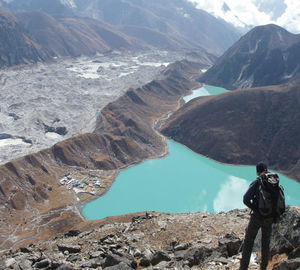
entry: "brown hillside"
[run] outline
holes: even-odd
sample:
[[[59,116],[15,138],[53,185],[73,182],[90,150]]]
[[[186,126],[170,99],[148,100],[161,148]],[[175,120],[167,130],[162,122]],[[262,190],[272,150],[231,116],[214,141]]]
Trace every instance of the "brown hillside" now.
[[[300,182],[300,146],[299,142],[300,134],[300,124],[299,120],[300,116],[299,106],[300,98],[300,83],[281,85],[280,87],[269,87],[235,91],[226,93],[218,96],[213,96],[195,99],[188,103],[172,116],[164,127],[162,133],[171,138],[187,146],[198,153],[205,155],[222,162],[236,164],[255,164],[260,161],[266,161],[272,169],[278,170],[284,173]]]

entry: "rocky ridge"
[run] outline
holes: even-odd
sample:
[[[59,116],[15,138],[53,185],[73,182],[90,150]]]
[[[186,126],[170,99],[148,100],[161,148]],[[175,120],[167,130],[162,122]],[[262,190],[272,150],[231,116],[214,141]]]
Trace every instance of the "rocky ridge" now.
[[[165,72],[163,79],[153,81],[137,89],[130,89],[122,97],[106,106],[98,116],[95,132],[79,135],[59,143],[48,149],[43,150],[35,154],[31,154],[0,166],[0,193],[1,211],[0,227],[1,249],[18,246],[25,242],[32,242],[36,239],[46,239],[50,236],[69,230],[77,223],[84,222],[78,210],[75,205],[79,203],[79,199],[73,191],[67,190],[59,184],[59,180],[64,176],[66,171],[70,171],[78,178],[86,177],[91,178],[96,176],[102,178],[104,188],[96,195],[100,195],[109,188],[119,170],[148,158],[160,156],[166,154],[164,138],[153,129],[157,120],[178,108],[180,98],[198,84],[195,80],[201,71],[201,65],[182,61],[169,66]],[[83,201],[93,199],[89,196]]]
[[[229,212],[216,214],[200,213],[184,214],[145,213],[138,216],[124,216],[122,220],[107,224],[97,222],[81,228],[75,228],[63,235],[47,241],[33,244],[2,254],[0,262],[0,267],[7,269],[150,269],[204,269],[208,270],[217,269],[238,269],[242,242],[245,228],[249,218],[249,210],[234,210]],[[268,269],[297,269],[300,265],[299,241],[300,237],[300,209],[295,207],[289,207],[279,223],[274,224],[271,245],[272,260]],[[257,238],[253,253],[253,260],[251,260],[250,269],[259,269],[259,263],[260,237]]]

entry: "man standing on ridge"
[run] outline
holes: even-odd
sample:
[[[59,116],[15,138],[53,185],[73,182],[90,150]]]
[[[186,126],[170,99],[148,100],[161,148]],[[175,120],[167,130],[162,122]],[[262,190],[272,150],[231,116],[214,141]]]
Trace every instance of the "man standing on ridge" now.
[[[240,270],[244,270],[248,269],[248,267],[253,247],[254,241],[260,227],[262,232],[261,247],[261,261],[260,270],[266,270],[267,268],[269,256],[269,247],[272,229],[272,224],[277,218],[284,210],[284,208],[278,215],[276,209],[278,202],[278,192],[274,192],[275,198],[272,194],[272,202],[271,209],[268,214],[262,213],[260,206],[260,201],[259,197],[262,187],[263,183],[269,176],[273,178],[270,183],[277,187],[276,191],[278,190],[278,185],[279,179],[277,174],[272,174],[267,171],[267,166],[261,162],[256,165],[256,169],[258,177],[251,183],[247,191],[244,195],[243,200],[244,204],[252,210],[250,220],[247,228],[244,242],[243,246],[242,257],[240,264]],[[285,208],[285,205],[282,207]],[[284,194],[283,199],[284,201]]]

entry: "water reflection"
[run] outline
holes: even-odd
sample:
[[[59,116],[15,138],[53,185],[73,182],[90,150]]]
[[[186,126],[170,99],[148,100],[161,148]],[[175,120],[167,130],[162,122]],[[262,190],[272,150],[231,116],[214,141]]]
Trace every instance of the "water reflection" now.
[[[87,204],[83,208],[83,215],[88,219],[99,219],[109,216],[118,215],[142,211],[151,211],[176,213],[189,212],[215,212],[226,211],[238,208],[245,208],[242,202],[242,197],[251,182],[255,179],[256,175],[255,166],[234,166],[219,163],[202,156],[194,153],[184,146],[173,141],[167,140],[170,154],[164,158],[149,160],[137,165],[124,170],[119,175],[110,190],[103,196]],[[300,184],[281,175],[280,180],[285,189],[287,204],[300,206]]]
[[[213,208],[215,212],[228,211],[237,208],[242,209],[240,208],[245,208],[242,201],[243,201],[243,195],[246,191],[249,185],[246,179],[240,178],[233,176],[229,176],[228,180],[227,180],[222,184],[220,189],[216,197],[213,201]]]

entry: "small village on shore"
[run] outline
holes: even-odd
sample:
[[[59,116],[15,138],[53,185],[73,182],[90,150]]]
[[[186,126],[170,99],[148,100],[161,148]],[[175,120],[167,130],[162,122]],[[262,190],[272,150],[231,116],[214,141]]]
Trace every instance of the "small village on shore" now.
[[[84,171],[79,172],[70,170],[65,173],[62,178],[61,176],[58,181],[60,186],[65,188],[67,191],[71,191],[75,193],[78,201],[84,202],[89,201],[105,193],[111,185],[115,178],[118,172],[114,170],[108,171],[97,170],[97,172],[91,171],[88,172]]]

